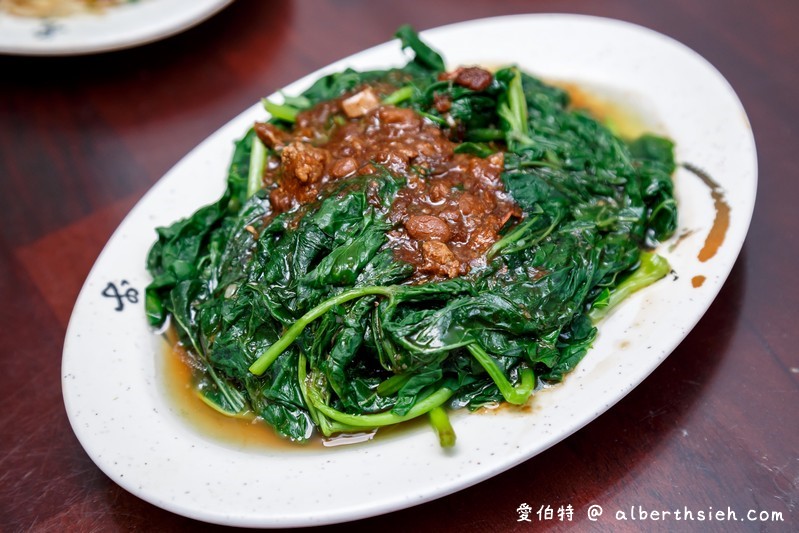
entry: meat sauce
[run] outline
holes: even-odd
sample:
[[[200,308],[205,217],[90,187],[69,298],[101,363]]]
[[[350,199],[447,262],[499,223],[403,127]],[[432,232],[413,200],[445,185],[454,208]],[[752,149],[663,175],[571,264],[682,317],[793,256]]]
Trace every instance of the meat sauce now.
[[[485,253],[498,238],[499,231],[512,218],[521,218],[521,211],[504,191],[500,175],[503,168],[503,152],[498,152],[486,158],[453,152],[456,146],[440,128],[430,123],[413,110],[380,104],[382,97],[395,89],[385,83],[362,87],[340,98],[322,103],[298,114],[294,130],[287,132],[267,123],[256,124],[255,131],[271,154],[264,173],[264,184],[269,190],[273,210],[278,213],[315,200],[328,183],[354,176],[375,174],[380,166],[406,180],[406,185],[398,193],[387,215],[394,228],[388,232],[388,246],[393,249],[397,259],[414,266],[413,282],[459,277],[484,263]],[[487,72],[470,72],[454,74],[456,83],[484,84]]]

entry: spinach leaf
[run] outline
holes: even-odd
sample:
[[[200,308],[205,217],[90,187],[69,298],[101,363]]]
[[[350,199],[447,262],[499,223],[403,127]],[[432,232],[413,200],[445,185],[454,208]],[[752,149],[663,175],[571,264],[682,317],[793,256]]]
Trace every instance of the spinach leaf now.
[[[409,48],[414,52],[414,57],[412,63],[436,72],[443,72],[445,69],[444,61],[440,55],[421,40],[413,29],[408,25],[402,25],[395,34],[401,41],[402,49]]]

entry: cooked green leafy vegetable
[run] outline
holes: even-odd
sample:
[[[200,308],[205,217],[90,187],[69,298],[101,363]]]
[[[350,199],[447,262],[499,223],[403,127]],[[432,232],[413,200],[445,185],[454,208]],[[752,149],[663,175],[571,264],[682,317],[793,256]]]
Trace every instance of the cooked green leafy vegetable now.
[[[447,416],[448,408],[476,408],[498,402],[525,404],[540,384],[561,381],[584,357],[596,335],[595,322],[630,294],[666,275],[669,263],[649,250],[676,230],[677,212],[672,189],[673,144],[650,134],[634,140],[622,140],[585,112],[569,108],[569,94],[511,66],[492,73],[473,67],[446,73],[443,59],[406,26],[396,34],[414,56],[403,68],[363,72],[348,70],[321,78],[301,95],[264,103],[272,118],[237,141],[222,199],[159,231],[146,265],[154,278],[146,293],[146,313],[152,325],[162,325],[168,317],[198,364],[197,389],[205,402],[228,416],[252,413],[292,440],[308,440],[316,430],[324,436],[375,429],[427,414],[443,446],[454,446],[455,434]],[[458,263],[453,221],[443,212],[410,216],[408,194],[435,181],[456,198],[466,220],[478,195],[485,220],[505,209],[494,231],[470,249],[476,256]],[[402,158],[373,154],[365,166],[348,157],[330,160],[336,133],[378,118],[386,123],[415,124],[427,144],[408,138]],[[475,192],[470,182],[444,176],[465,172],[464,166],[477,167],[476,181],[497,167],[498,183]],[[419,154],[449,146],[459,164],[442,171]],[[321,117],[310,135],[308,114]],[[479,232],[480,219],[462,226]],[[387,140],[382,153],[397,146]]]

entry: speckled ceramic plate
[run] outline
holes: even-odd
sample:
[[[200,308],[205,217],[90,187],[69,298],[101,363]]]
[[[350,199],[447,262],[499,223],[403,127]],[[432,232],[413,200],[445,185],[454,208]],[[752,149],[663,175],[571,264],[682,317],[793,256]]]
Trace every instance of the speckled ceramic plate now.
[[[229,4],[233,0],[140,0],[108,8],[96,13],[84,13],[55,18],[43,18],[21,17],[0,11],[0,53],[6,54],[48,56],[86,54],[128,48],[162,39],[188,29],[213,15]]]
[[[655,32],[623,22],[575,15],[528,15],[472,21],[427,31],[422,36],[443,53],[450,64],[515,64],[546,79],[571,81],[631,109],[654,129],[675,139],[678,159],[704,169],[718,184],[714,194],[701,177],[680,167],[675,176],[682,237],[661,247],[677,273],[631,297],[602,323],[595,347],[564,383],[536,395],[528,412],[500,411],[489,415],[465,414],[452,417],[459,441],[452,451],[442,451],[433,432],[422,425],[381,440],[330,449],[259,448],[217,440],[186,422],[180,409],[163,390],[163,342],[146,324],[140,296],[150,279],[144,267],[146,254],[155,237],[154,227],[168,224],[220,196],[233,143],[264,111],[254,105],[203,142],[162,178],[125,219],[98,259],[78,299],[67,334],[63,358],[63,390],[67,412],[75,432],[88,454],[110,478],[141,498],[176,513],[211,522],[244,526],[293,526],[332,523],[361,518],[412,506],[470,486],[525,461],[591,422],[641,382],[673,350],[705,312],[720,289],[742,246],[755,200],[757,163],[752,133],[743,108],[727,82],[708,62],[681,44]],[[383,67],[403,63],[398,44],[393,41],[342,60],[285,88],[294,95],[323,73],[349,66],[357,68]],[[710,255],[705,245],[721,240],[711,235],[723,220],[716,208],[729,206],[729,224],[720,247]]]

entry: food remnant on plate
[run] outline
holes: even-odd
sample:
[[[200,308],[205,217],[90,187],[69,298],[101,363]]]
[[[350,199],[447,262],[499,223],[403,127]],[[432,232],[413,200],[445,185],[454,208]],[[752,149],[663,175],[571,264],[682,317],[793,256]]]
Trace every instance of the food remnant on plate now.
[[[347,70],[321,78],[299,96],[284,96],[283,102],[263,101],[272,118],[257,123],[236,145],[223,198],[169,227],[161,227],[147,261],[153,280],[147,290],[146,311],[153,326],[170,319],[195,371],[196,389],[205,403],[230,416],[254,414],[290,440],[306,441],[316,432],[327,438],[341,434],[364,433],[426,415],[444,447],[456,443],[447,410],[501,404],[525,405],[539,385],[558,382],[582,360],[596,335],[595,323],[629,294],[660,279],[670,270],[667,262],[651,250],[675,232],[677,217],[671,175],[675,169],[672,142],[649,133],[633,140],[620,139],[587,112],[571,108],[567,91],[548,85],[513,66],[490,71],[472,65],[446,70],[443,59],[406,26],[396,34],[415,55],[404,67],[362,72]]]
[[[691,172],[701,179],[704,184],[710,189],[711,197],[713,201],[715,213],[714,221],[701,249],[697,257],[701,262],[705,262],[714,257],[724,241],[730,222],[730,214],[731,208],[725,197],[723,188],[706,172],[698,167],[685,162],[682,166]]]
[[[14,15],[29,17],[59,17],[66,16],[82,12],[96,12],[101,11],[105,8],[125,3],[133,2],[138,0],[0,0],[0,11],[5,11]]]

